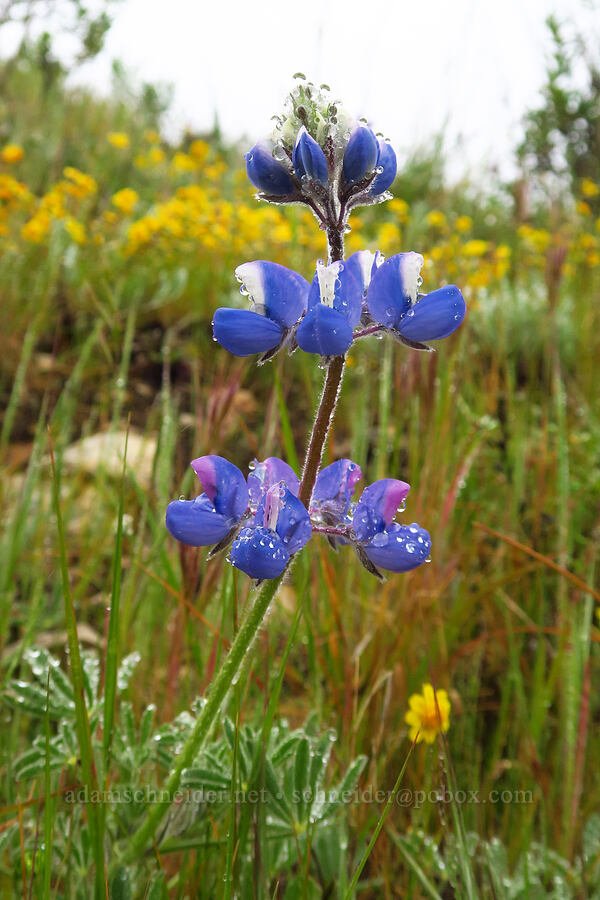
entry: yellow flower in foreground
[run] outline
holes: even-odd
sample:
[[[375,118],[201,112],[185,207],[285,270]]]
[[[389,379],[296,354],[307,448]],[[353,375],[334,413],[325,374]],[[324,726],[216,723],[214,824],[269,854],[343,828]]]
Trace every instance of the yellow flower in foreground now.
[[[3,162],[9,164],[17,163],[24,157],[24,150],[20,145],[14,144],[6,144],[0,153],[0,157]]]
[[[592,197],[597,196],[600,192],[600,188],[595,182],[588,178],[584,178],[581,183],[581,191],[584,197]]]
[[[114,206],[122,212],[127,215],[132,213],[139,200],[139,196],[137,192],[130,188],[125,188],[115,193],[111,198],[111,201]]]
[[[130,146],[130,138],[126,133],[122,132],[110,132],[107,136],[108,142],[114,147],[118,149],[128,149]]]
[[[434,691],[432,684],[423,684],[422,689],[422,694],[413,694],[409,699],[409,710],[405,716],[405,721],[409,726],[409,736],[410,740],[419,742],[424,740],[428,743],[433,743],[438,733],[448,731],[449,726],[450,703],[446,690]]]

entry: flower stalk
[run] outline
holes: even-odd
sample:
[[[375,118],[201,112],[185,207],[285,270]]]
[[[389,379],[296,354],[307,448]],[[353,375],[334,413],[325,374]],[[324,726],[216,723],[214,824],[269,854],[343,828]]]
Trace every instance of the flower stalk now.
[[[156,832],[167,813],[179,788],[184,770],[192,765],[208,736],[231,689],[237,678],[245,658],[253,643],[279,587],[285,576],[285,572],[276,578],[264,581],[257,593],[252,606],[240,628],[220,669],[209,688],[204,705],[181,751],[175,759],[163,792],[167,797],[151,807],[146,818],[129,840],[120,862],[127,864],[140,857],[156,839]],[[345,356],[337,356],[330,361],[323,391],[309,439],[299,494],[299,499],[307,506],[312,494],[340,392],[345,363]],[[329,258],[332,262],[343,258],[344,233],[332,227],[327,229]]]

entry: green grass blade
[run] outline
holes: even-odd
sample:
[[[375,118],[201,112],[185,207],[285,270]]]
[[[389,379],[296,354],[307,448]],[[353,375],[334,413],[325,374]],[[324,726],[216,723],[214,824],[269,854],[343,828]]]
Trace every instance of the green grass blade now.
[[[351,882],[344,896],[344,900],[352,900],[355,891],[361,874],[388,816],[390,809],[394,802],[407,766],[415,745],[413,742],[402,766],[387,802],[379,818],[372,836],[366,849],[355,871]]]
[[[115,548],[113,558],[113,572],[110,613],[109,617],[105,664],[104,707],[103,730],[103,771],[104,779],[108,780],[115,714],[119,649],[119,622],[122,566],[124,495],[129,431],[127,431],[124,449],[122,475],[121,479]]]
[[[69,666],[73,687],[77,730],[83,783],[88,793],[87,816],[95,868],[94,883],[94,900],[100,900],[105,894],[105,881],[103,843],[98,806],[94,799],[98,794],[98,787],[94,754],[84,690],[84,676],[77,631],[77,626],[70,585],[65,531],[61,511],[59,485],[56,469],[52,443],[50,440],[50,450],[53,484],[53,500],[57,525],[64,607],[65,624],[69,654]]]

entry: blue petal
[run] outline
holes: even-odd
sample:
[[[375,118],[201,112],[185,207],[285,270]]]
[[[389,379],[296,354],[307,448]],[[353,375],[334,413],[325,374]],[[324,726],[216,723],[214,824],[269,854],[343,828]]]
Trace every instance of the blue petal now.
[[[355,486],[362,476],[361,468],[350,459],[341,459],[322,469],[318,475],[311,500],[311,514],[324,516],[330,525],[332,518],[340,521],[346,516]]]
[[[409,526],[393,523],[385,532],[375,535],[372,539],[364,548],[366,554],[376,567],[393,572],[406,572],[418,567],[426,561],[431,551],[431,539],[429,533],[414,523]]]
[[[292,162],[299,179],[305,175],[324,185],[328,183],[328,169],[326,157],[320,145],[311,137],[304,126],[299,131],[293,151]]]
[[[215,313],[213,324],[214,337],[223,347],[236,356],[243,357],[270,350],[278,345],[282,338],[283,334],[282,328],[274,321],[260,314],[247,310],[241,310],[229,308],[218,308]]]
[[[363,279],[356,262],[351,263],[352,257],[346,262],[342,262],[331,264],[337,267],[337,276],[335,280],[333,303],[333,308],[344,316],[352,329],[359,323],[362,312],[363,290]],[[308,309],[323,301],[318,273],[320,268],[320,263],[310,286],[308,297]]]
[[[250,180],[259,190],[271,195],[282,196],[292,194],[294,190],[294,184],[289,173],[282,163],[274,159],[270,150],[258,143],[245,155],[247,174]]]
[[[205,493],[192,500],[177,500],[170,503],[167,508],[166,515],[166,526],[170,534],[179,541],[190,546],[209,546],[217,543],[223,539],[235,524],[231,519],[216,512],[212,504]]]
[[[379,151],[378,141],[371,129],[363,126],[358,126],[351,135],[345,150],[343,160],[343,173],[346,184],[351,185],[359,181],[372,172],[377,163]]]
[[[247,479],[250,500],[253,505],[257,505],[268,489],[275,484],[283,482],[293,494],[297,496],[299,488],[299,479],[291,467],[284,461],[276,457],[270,457],[262,462],[254,461],[254,467],[250,472]]]
[[[247,510],[249,497],[246,481],[241,471],[233,464],[222,457],[215,455],[208,455],[193,460],[190,465],[198,477],[207,496],[218,513],[236,520],[240,518]]]
[[[445,338],[454,332],[461,325],[466,313],[466,305],[460,290],[454,285],[447,285],[420,298],[414,306],[406,313],[397,326],[401,334],[410,340],[420,342]]]
[[[397,511],[403,503],[410,489],[408,484],[400,480],[387,478],[379,480],[368,486],[363,492],[356,506],[353,516],[353,525],[356,536],[359,541],[365,541],[370,539],[376,534],[384,531],[387,526],[391,524]]]
[[[419,274],[424,261],[420,254],[413,252],[395,254],[382,263],[373,273],[367,296],[367,302],[371,315],[375,321],[387,327],[394,327],[415,301],[417,297]]]
[[[230,555],[231,564],[240,569],[253,578],[262,579],[272,579],[283,573],[289,561],[289,553],[277,534],[271,530],[262,526],[251,528],[244,528],[232,545]]]
[[[343,355],[351,346],[353,338],[353,331],[344,315],[331,307],[318,303],[306,313],[300,324],[297,333],[297,341],[300,348],[306,352],[327,356]]]
[[[302,503],[292,492],[282,485],[273,485],[260,501],[254,521],[257,526],[263,526],[275,531],[291,555],[303,547],[311,537],[312,528],[308,512]]]
[[[373,196],[380,195],[392,185],[397,173],[397,160],[396,155],[390,143],[383,140],[379,140],[379,158],[376,166],[384,168],[382,172],[377,174],[370,186],[369,193]]]
[[[263,314],[280,325],[282,329],[287,329],[296,323],[306,309],[309,286],[307,280],[294,271],[284,266],[268,261],[259,260],[239,265],[235,271],[236,276],[254,304],[257,312]]]

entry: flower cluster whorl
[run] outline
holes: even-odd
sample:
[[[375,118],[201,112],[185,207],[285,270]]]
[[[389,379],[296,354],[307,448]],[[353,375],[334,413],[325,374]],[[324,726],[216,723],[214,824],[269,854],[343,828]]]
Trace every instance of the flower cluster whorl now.
[[[166,515],[166,526],[171,535],[181,542],[193,546],[215,546],[213,552],[231,547],[228,558],[233,566],[258,580],[274,578],[283,573],[293,556],[307,544],[313,533],[321,533],[335,544],[351,544],[368,569],[378,575],[379,568],[394,572],[404,572],[419,566],[427,559],[432,545],[429,534],[416,524],[402,525],[394,521],[398,510],[402,509],[409,487],[406,483],[392,479],[383,479],[366,487],[356,504],[352,504],[354,489],[362,474],[359,466],[348,459],[339,460],[321,470],[318,476],[308,510],[298,498],[299,480],[292,468],[280,458],[271,457],[261,462],[253,461],[247,479],[236,466],[220,456],[204,456],[191,463],[205,491],[192,500],[179,499],[169,504]]]

